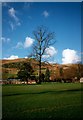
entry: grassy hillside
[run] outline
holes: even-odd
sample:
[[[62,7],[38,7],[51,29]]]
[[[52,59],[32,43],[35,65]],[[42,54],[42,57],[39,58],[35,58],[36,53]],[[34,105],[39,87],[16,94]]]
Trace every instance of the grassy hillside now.
[[[78,67],[78,64],[68,64],[64,65],[56,64],[50,64],[42,62],[42,73],[46,74],[45,73],[47,67],[48,67],[50,71],[50,76],[52,77],[49,77],[53,80],[57,79],[61,79],[61,77],[65,79],[73,78],[81,76],[79,77],[83,77],[83,65],[79,65]],[[0,66],[1,64],[2,63],[2,68],[0,71],[0,74],[2,69],[3,74],[4,77],[2,78],[5,79],[9,77],[13,77],[12,76],[16,77],[18,71],[18,67],[24,62],[29,62],[33,68],[34,72],[34,75],[38,75],[38,62],[34,59],[30,58],[24,59],[26,58],[20,58],[22,59],[8,60],[2,60],[2,62],[0,61]],[[62,67],[62,77],[60,74],[60,70]]]
[[[2,67],[3,79],[5,79],[11,77],[16,77],[18,70],[19,66],[22,64],[24,63],[22,62],[29,62],[33,68],[34,69],[38,69],[37,62],[35,59],[28,59],[30,58],[26,59],[22,58],[21,59],[9,60],[2,60]],[[5,76],[6,74],[6,78]],[[5,74],[5,75],[4,76],[4,74]],[[7,76],[8,76],[8,77],[7,78]]]

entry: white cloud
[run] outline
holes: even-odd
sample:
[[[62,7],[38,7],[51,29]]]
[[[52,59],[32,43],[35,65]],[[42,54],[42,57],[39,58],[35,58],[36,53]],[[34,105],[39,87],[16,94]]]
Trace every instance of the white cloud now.
[[[7,43],[11,41],[10,38],[1,37],[1,41],[3,42],[7,42]]]
[[[49,55],[44,55],[41,57],[46,59],[50,57]]]
[[[12,32],[14,30],[15,26],[12,22],[9,22],[10,28],[11,26]]]
[[[27,57],[26,55],[25,59],[29,58]]]
[[[45,52],[47,53],[45,54],[49,54],[47,55],[52,56],[57,53],[57,51],[53,46],[49,46],[49,48],[46,48]]]
[[[20,26],[22,24],[19,22],[17,22],[17,26]]]
[[[20,26],[21,24],[19,19],[16,14],[17,12],[14,8],[10,8],[8,11],[8,12],[11,18],[12,17],[14,19],[15,23],[13,22],[11,22],[9,23],[12,30],[15,30],[13,29],[17,26]]]
[[[54,64],[58,62],[55,60],[53,61],[49,61],[50,64]]]
[[[1,37],[1,41],[4,42],[6,41],[5,37]]]
[[[18,56],[13,55],[9,56],[11,57],[5,58],[3,59],[9,60],[18,59]]]
[[[23,43],[22,42],[18,42],[15,48],[19,48],[23,47]]]
[[[14,8],[10,8],[8,12],[9,12],[9,15],[13,18],[15,18],[13,19],[17,22],[18,21],[18,17],[16,16],[16,12]]]
[[[10,42],[10,38],[7,38],[7,42]]]
[[[48,17],[49,15],[49,13],[45,10],[43,13],[44,17]]]
[[[43,55],[43,58],[48,58],[54,56],[57,52],[57,51],[53,46],[49,46],[49,48],[46,48],[45,51],[45,55]]]
[[[35,40],[29,37],[26,37],[24,44],[24,48],[28,48],[29,47],[33,44],[34,41]]]
[[[30,38],[31,37],[26,37],[24,43],[23,43],[19,41],[16,45],[16,46],[12,48],[26,48],[31,47],[32,43],[33,45],[34,39]]]
[[[77,51],[69,49],[65,49],[64,51],[63,49],[62,55],[63,59],[62,57],[62,64],[75,63],[79,62],[81,60],[79,56],[77,55]]]

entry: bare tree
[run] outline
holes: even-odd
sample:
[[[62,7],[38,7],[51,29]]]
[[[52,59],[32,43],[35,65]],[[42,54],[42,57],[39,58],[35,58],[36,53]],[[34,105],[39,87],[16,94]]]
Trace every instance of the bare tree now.
[[[45,53],[46,48],[50,47],[49,46],[54,44],[55,42],[55,40],[53,40],[55,36],[54,32],[49,32],[47,28],[43,26],[38,26],[40,27],[36,27],[38,28],[34,31],[33,32],[34,37],[35,41],[33,45],[33,52],[31,56],[32,56],[38,60],[39,64],[38,63],[39,69],[39,83],[41,83],[41,76],[40,78],[41,74],[41,65],[42,57]]]

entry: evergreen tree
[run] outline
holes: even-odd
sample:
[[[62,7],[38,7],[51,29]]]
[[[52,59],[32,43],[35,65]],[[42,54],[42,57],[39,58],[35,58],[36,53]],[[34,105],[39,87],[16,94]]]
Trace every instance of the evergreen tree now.
[[[47,67],[45,74],[45,82],[50,80],[50,72],[48,68]]]

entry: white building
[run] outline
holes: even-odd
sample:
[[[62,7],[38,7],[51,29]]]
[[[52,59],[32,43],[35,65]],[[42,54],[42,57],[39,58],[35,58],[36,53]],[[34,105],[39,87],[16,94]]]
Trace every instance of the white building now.
[[[83,77],[80,78],[80,83],[83,83]]]

